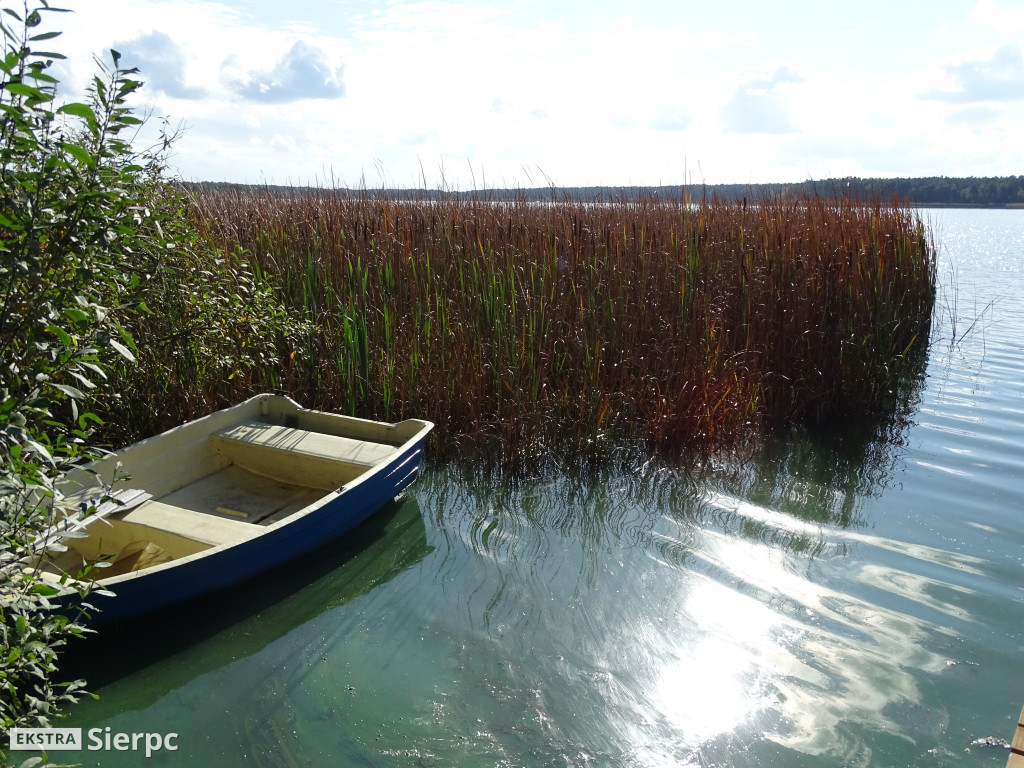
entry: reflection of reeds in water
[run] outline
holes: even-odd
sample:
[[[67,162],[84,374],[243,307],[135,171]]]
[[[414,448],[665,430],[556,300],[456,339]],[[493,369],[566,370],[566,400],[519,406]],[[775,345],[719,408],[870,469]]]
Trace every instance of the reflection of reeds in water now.
[[[600,456],[625,437],[659,449],[717,448],[766,425],[790,421],[820,422],[842,414],[869,413],[885,404],[912,351],[926,345],[934,296],[934,247],[918,215],[899,205],[818,197],[768,198],[749,208],[718,200],[668,203],[642,199],[596,204],[565,199],[547,204],[469,200],[453,194],[423,201],[403,201],[381,194],[336,191],[197,188],[194,209],[199,224],[228,254],[243,248],[258,272],[317,323],[289,368],[285,385],[309,404],[384,419],[420,416],[436,422],[434,453],[467,444],[499,446],[504,463],[521,464],[539,456]]]
[[[892,484],[906,440],[906,431],[922,394],[926,355],[913,355],[887,404],[868,417],[832,423],[819,428],[795,427],[764,445],[735,449],[700,462],[648,457],[641,449],[617,464],[566,470],[555,476],[525,478],[517,483],[495,483],[487,470],[464,462],[438,466],[418,481],[423,493],[432,499],[430,506],[437,530],[470,543],[477,553],[515,567],[562,556],[549,537],[552,533],[562,542],[584,542],[584,549],[597,558],[611,540],[649,548],[665,560],[683,569],[696,543],[690,532],[714,529],[808,558],[843,555],[850,541],[838,532],[865,527],[862,505]],[[654,530],[662,517],[672,520],[679,535],[657,535]],[[590,583],[597,562],[587,560],[580,574],[580,583]],[[467,519],[451,512],[468,506],[476,511]]]

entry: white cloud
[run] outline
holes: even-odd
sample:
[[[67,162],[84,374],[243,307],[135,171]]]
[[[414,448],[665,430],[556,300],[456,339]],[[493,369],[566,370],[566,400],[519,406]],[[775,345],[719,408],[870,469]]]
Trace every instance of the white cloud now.
[[[143,73],[142,78],[148,86],[173,98],[190,99],[201,98],[204,94],[204,89],[188,84],[186,80],[185,57],[181,48],[164,33],[155,31],[124,42],[114,43],[113,47],[122,54],[121,66],[126,67],[137,67]]]
[[[993,102],[1024,99],[1024,53],[1019,43],[1006,43],[983,59],[973,59],[944,66],[953,85],[953,90],[929,90],[922,96],[954,103]]]
[[[799,83],[804,80],[796,71],[787,66],[781,66],[775,70],[771,77],[745,81],[736,89],[732,97],[721,109],[720,114],[723,124],[727,131],[738,133],[764,133],[769,134],[790,133],[796,130],[790,120],[787,102],[777,86],[787,83]]]
[[[1006,115],[1005,110],[989,104],[970,105],[954,110],[947,118],[950,123],[962,123],[977,129],[990,124]]]
[[[669,131],[681,131],[686,129],[692,121],[692,116],[687,112],[679,108],[675,108],[667,107],[652,120],[648,125],[651,129]]]
[[[324,99],[344,96],[341,66],[333,63],[323,49],[299,39],[270,70],[256,71],[240,70],[236,56],[231,56],[222,66],[229,88],[236,94],[253,101],[271,103],[293,102],[303,99]]]

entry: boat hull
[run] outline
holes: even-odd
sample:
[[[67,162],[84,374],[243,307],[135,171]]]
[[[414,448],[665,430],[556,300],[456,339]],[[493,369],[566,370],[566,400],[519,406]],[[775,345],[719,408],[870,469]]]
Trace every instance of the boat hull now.
[[[423,461],[425,436],[432,426],[429,422],[402,422],[414,436],[390,447],[381,442],[386,458],[374,460],[372,467],[360,469],[358,476],[281,520],[261,525],[230,520],[221,523],[244,529],[245,540],[228,542],[149,567],[98,581],[85,601],[90,607],[87,623],[93,626],[123,622],[133,617],[154,612],[217,592],[230,600],[230,589],[247,582],[247,589],[257,589],[260,575],[298,560],[340,538],[408,488],[417,477]],[[331,423],[331,415],[301,410],[280,419],[292,424],[306,418],[314,424]],[[54,601],[67,613],[80,602],[77,593],[71,591],[61,595]],[[155,454],[152,443],[133,452],[134,446],[123,453],[125,457]],[[356,429],[394,428],[396,424],[356,423]],[[276,426],[265,428],[307,436],[316,433]],[[380,449],[378,444],[368,440],[359,443],[363,451]],[[232,422],[218,414],[212,422],[217,429]],[[272,460],[258,459],[268,466],[281,459]],[[240,517],[247,514],[216,508]],[[184,425],[189,428],[205,420]],[[281,445],[274,447],[281,457]],[[161,436],[138,444],[151,443]],[[179,510],[194,516],[199,513]],[[175,498],[173,492],[163,499]],[[92,525],[103,526],[103,520]]]

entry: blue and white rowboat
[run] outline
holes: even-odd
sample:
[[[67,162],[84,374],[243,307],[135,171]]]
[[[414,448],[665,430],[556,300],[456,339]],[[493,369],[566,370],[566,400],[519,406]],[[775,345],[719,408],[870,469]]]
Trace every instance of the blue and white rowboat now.
[[[47,536],[51,547],[41,560],[44,577],[56,586],[89,565],[98,589],[87,600],[94,608],[91,624],[106,623],[156,611],[233,585],[297,559],[351,530],[407,488],[417,476],[431,423],[417,419],[389,424],[305,409],[286,396],[264,394],[130,446],[66,477],[64,507],[68,517]]]

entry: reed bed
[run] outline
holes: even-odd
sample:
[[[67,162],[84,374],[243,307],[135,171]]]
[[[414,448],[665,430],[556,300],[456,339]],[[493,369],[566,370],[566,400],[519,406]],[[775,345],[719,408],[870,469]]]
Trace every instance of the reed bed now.
[[[192,190],[194,221],[227,258],[246,259],[259,277],[313,322],[286,359],[281,385],[306,404],[378,419],[427,418],[437,423],[434,451],[448,453],[467,446],[515,466],[552,457],[602,457],[622,446],[667,451],[718,449],[775,425],[855,417],[887,408],[900,376],[927,345],[935,293],[935,247],[918,214],[898,203],[812,196],[767,197],[751,205],[716,199],[665,201],[641,198],[586,202],[564,198],[545,203],[472,199],[455,193],[411,201],[380,193],[320,189],[282,190],[201,186]]]

